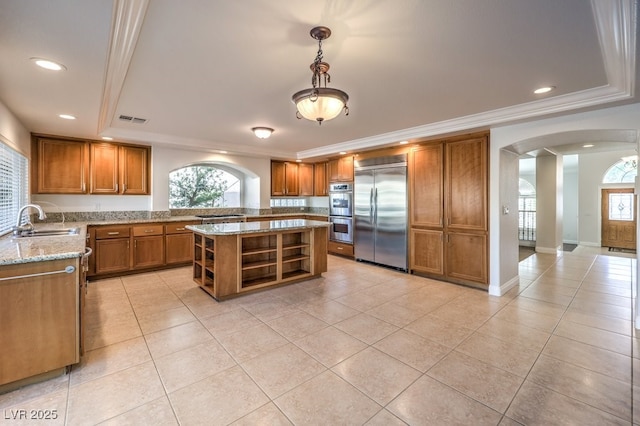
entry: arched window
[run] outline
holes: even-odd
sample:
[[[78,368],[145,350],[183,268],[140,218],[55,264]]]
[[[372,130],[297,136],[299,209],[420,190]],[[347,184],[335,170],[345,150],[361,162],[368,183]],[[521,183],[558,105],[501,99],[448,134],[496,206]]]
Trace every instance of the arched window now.
[[[637,174],[637,156],[632,156],[628,157],[624,157],[608,169],[604,175],[603,183],[633,183]]]
[[[241,207],[241,190],[242,182],[240,178],[224,167],[205,164],[200,164],[183,167],[169,173],[169,208],[201,208],[224,207]]]

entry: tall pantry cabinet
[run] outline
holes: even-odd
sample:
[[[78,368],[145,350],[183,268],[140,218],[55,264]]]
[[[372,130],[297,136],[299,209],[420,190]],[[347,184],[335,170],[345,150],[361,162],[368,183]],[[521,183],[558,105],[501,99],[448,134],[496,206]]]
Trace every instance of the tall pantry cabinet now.
[[[488,288],[488,137],[483,134],[430,142],[414,149],[409,155],[410,194],[410,270],[450,281]]]

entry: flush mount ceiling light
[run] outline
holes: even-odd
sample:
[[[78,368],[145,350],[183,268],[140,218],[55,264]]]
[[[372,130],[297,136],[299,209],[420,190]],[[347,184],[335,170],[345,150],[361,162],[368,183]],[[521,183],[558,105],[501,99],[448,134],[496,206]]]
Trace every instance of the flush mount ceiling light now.
[[[257,138],[264,139],[269,138],[272,133],[273,133],[274,129],[266,127],[255,127],[251,129],[254,133]]]
[[[544,94],[550,92],[555,89],[555,86],[547,86],[545,87],[541,87],[535,90],[534,91],[535,94]]]
[[[57,71],[61,71],[66,70],[65,66],[59,63],[49,60],[41,58],[33,57],[34,58],[30,58],[30,60],[40,67],[49,70]]]
[[[292,96],[292,100],[297,109],[296,116],[299,119],[304,118],[313,121],[317,121],[320,125],[324,121],[330,120],[336,117],[344,110],[346,116],[350,113],[347,104],[349,97],[344,91],[325,87],[330,80],[328,72],[330,65],[323,61],[322,41],[328,38],[331,34],[331,30],[326,27],[320,26],[313,28],[310,32],[311,37],[318,40],[318,50],[317,55],[314,61],[310,66],[312,73],[312,88],[305,89],[297,92]]]
[[[67,114],[59,114],[58,116],[63,119],[70,120],[75,120],[76,118],[75,116]]]

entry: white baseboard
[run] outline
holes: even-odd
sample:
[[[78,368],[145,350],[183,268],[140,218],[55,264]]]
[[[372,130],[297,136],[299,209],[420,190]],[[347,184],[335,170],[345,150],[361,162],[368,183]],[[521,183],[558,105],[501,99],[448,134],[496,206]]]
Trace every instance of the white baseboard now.
[[[504,283],[500,285],[490,285],[488,291],[489,294],[493,296],[502,296],[508,291],[512,288],[519,284],[519,275],[516,276]]]

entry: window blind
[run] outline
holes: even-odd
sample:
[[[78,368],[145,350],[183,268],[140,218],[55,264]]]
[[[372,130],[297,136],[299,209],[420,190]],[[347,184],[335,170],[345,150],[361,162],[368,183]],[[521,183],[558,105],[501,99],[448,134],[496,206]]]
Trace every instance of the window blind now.
[[[10,232],[16,221],[16,217],[21,206],[28,203],[28,160],[24,156],[2,143],[0,143],[0,236]]]

